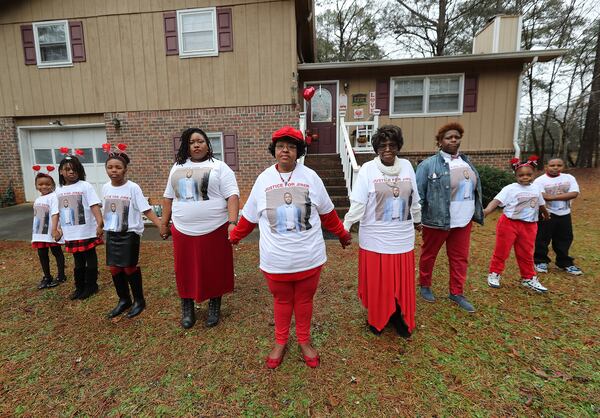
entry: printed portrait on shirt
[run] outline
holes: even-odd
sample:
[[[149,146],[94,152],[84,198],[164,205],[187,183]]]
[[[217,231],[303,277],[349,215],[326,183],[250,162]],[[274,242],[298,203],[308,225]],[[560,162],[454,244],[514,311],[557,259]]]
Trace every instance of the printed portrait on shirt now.
[[[477,179],[474,172],[467,166],[461,166],[459,167],[455,167],[450,170],[451,192],[451,201],[470,201],[474,200],[474,193]]]
[[[515,207],[514,216],[515,218],[525,220],[535,220],[538,210],[538,198],[528,194],[526,195],[517,195],[518,202]]]
[[[113,232],[127,232],[128,226],[128,218],[130,201],[126,199],[121,199],[111,198],[105,200],[103,217],[104,219],[105,230]]]
[[[312,228],[310,220],[312,205],[309,194],[309,189],[302,187],[285,187],[267,191],[266,195],[267,215],[272,231],[280,234],[298,233]]]
[[[174,172],[171,178],[171,184],[175,192],[176,199],[181,202],[193,202],[209,200],[208,190],[210,175],[212,168],[208,167],[181,167]]]
[[[80,193],[75,195],[63,195],[58,197],[59,214],[60,224],[63,226],[73,226],[86,224],[83,203],[83,197]]]
[[[34,205],[34,211],[33,226],[32,230],[33,234],[48,234],[49,230],[49,207],[45,205]]]
[[[570,188],[570,183],[558,183],[556,184],[546,185],[544,188],[544,193],[551,195],[556,195],[561,194],[568,193]],[[570,201],[560,201],[547,201],[546,205],[548,209],[557,210],[565,210],[570,208]]]
[[[374,213],[376,221],[391,222],[401,222],[411,219],[410,208],[412,201],[412,187],[410,181],[397,178],[392,181],[388,180],[374,183],[375,199],[375,211]]]

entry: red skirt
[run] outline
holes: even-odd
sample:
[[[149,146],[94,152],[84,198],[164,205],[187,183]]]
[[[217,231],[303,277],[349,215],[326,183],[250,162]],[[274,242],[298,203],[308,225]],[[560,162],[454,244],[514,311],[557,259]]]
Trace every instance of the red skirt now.
[[[415,312],[416,308],[415,291],[415,271],[414,250],[400,254],[384,254],[373,252],[360,248],[359,253],[358,295],[364,307],[368,309],[368,323],[379,330],[384,328],[396,310],[396,303],[400,306],[404,320],[411,333],[415,327]]]
[[[233,291],[234,285],[233,253],[231,245],[228,240],[228,223],[226,223],[209,234],[194,236],[185,235],[172,226],[171,230],[173,241],[175,273],[178,292],[181,298],[190,298],[200,302],[212,298],[218,297]]]
[[[92,249],[99,245],[103,244],[103,239],[98,237],[93,238],[85,239],[80,240],[65,241],[65,250],[69,253],[84,252]]]
[[[61,246],[62,245],[58,243],[46,242],[32,242],[32,247],[33,249],[48,248],[57,246]]]

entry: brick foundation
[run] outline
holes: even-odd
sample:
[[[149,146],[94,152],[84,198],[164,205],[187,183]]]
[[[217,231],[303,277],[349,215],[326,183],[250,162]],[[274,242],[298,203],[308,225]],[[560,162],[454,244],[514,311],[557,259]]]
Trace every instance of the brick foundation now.
[[[15,193],[15,198],[17,203],[23,203],[25,199],[21,164],[19,156],[18,142],[16,124],[14,118],[10,117],[0,117],[0,155],[4,156],[0,169],[0,198],[4,198],[7,189],[11,183]]]
[[[506,149],[508,150],[480,150],[482,151],[468,150],[464,151],[464,154],[468,156],[471,162],[476,165],[481,165],[490,166],[508,171],[510,171],[510,161],[514,154],[514,150]],[[434,153],[430,152],[426,153],[418,152],[401,152],[401,157],[407,159],[412,163],[416,165],[419,162],[429,157]],[[369,154],[356,154],[357,162],[361,165],[375,157],[374,153]]]
[[[183,130],[189,127],[199,127],[207,132],[235,132],[237,136],[237,148],[239,163],[239,170],[235,172],[243,202],[245,201],[258,174],[275,161],[267,150],[271,134],[284,125],[298,126],[298,113],[292,105],[280,105],[278,106],[264,106],[158,111],[106,113],[105,118],[107,141],[112,144],[122,142],[128,145],[127,151],[132,160],[128,175],[130,179],[140,185],[145,195],[151,198],[154,203],[162,198],[169,172],[174,162],[173,145],[173,138],[180,135]],[[122,122],[120,128],[116,129],[111,121],[116,117]]]

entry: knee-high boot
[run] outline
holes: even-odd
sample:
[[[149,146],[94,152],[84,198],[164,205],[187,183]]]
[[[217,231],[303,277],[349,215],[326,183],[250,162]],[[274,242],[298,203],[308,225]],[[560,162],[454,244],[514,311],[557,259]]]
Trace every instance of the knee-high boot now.
[[[97,293],[98,289],[97,281],[98,277],[98,272],[97,268],[85,268],[85,286],[83,291],[78,298],[82,300],[88,298],[94,294]]]
[[[122,313],[132,305],[132,303],[126,276],[124,272],[121,272],[117,274],[112,276],[113,283],[117,294],[119,298],[119,302],[113,310],[108,313],[108,318],[112,318],[117,316]]]
[[[143,292],[143,288],[142,277],[140,268],[139,268],[131,275],[126,276],[130,286],[134,301],[133,305],[131,309],[126,315],[129,319],[138,315],[144,310],[146,305]]]
[[[84,291],[85,285],[85,267],[79,268],[74,268],[74,278],[75,288],[74,292],[70,296],[71,300],[79,299],[81,295]]]

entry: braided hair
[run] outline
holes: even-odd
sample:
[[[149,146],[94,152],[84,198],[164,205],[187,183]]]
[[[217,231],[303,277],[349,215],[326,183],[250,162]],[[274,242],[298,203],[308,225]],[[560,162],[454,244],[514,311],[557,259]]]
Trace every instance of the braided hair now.
[[[198,128],[189,128],[184,130],[181,136],[180,146],[176,156],[176,164],[183,165],[187,161],[190,156],[189,148],[190,146],[190,139],[193,134],[196,133],[200,134],[205,140],[208,146],[208,150],[207,159],[213,161],[213,151],[211,143],[207,135],[202,129]]]

